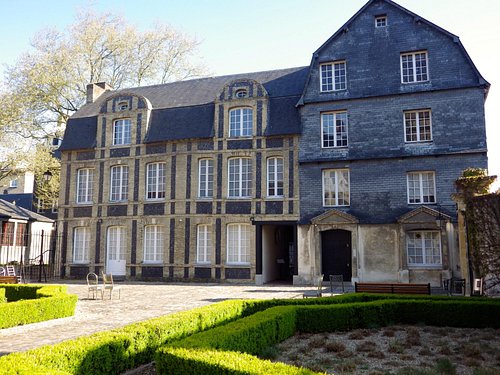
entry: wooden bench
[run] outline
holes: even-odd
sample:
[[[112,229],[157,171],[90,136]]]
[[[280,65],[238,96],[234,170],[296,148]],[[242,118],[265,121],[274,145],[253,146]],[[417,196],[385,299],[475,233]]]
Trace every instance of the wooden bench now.
[[[431,295],[431,290],[430,283],[424,284],[398,283],[361,283],[355,282],[355,292],[379,293],[400,294],[426,294]]]
[[[18,283],[18,279],[17,276],[0,276],[0,284],[16,284]]]

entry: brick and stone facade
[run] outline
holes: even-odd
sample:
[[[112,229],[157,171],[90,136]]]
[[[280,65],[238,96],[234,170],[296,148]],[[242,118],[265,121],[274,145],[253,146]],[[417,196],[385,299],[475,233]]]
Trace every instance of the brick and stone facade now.
[[[209,78],[115,91],[100,83],[89,86],[88,103],[70,119],[63,144],[59,222],[59,230],[64,237],[61,250],[65,276],[74,277],[103,270],[132,279],[183,279],[244,280],[264,283],[279,279],[308,284],[316,274],[343,273],[346,280],[440,283],[442,278],[461,275],[459,267],[453,182],[466,167],[487,167],[484,116],[484,100],[489,86],[476,69],[457,37],[388,0],[371,0],[314,53],[309,67]]]

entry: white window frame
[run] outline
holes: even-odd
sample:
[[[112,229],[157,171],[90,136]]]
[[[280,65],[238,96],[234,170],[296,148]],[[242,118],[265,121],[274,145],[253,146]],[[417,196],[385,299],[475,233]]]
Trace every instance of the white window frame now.
[[[375,16],[375,27],[378,28],[386,27],[388,25],[387,21],[388,19],[386,15]]]
[[[199,160],[198,165],[198,197],[202,199],[213,198],[214,178],[214,163],[213,159],[208,158],[204,158]]]
[[[282,198],[284,195],[284,161],[283,157],[278,157],[274,156],[267,159],[267,197],[272,198]]]
[[[165,199],[166,193],[166,178],[165,174],[166,170],[166,162],[154,162],[152,163],[148,163],[146,167],[146,200],[160,200]]]
[[[18,186],[18,178],[14,178],[9,181],[9,188],[17,188]]]
[[[407,84],[425,82],[429,81],[429,73],[428,54],[426,50],[422,51],[418,51],[406,53],[401,53],[400,56],[401,81],[403,84]],[[421,55],[425,55],[425,72],[421,72],[422,68],[421,66],[417,67],[417,63],[421,60],[417,60],[417,56],[420,57]],[[411,59],[406,61],[407,64],[411,63],[411,66],[405,67],[405,63],[403,62],[405,57],[411,57]],[[409,70],[411,70],[411,74],[408,73]]]
[[[238,265],[246,265],[250,264],[251,239],[252,231],[251,225],[245,224],[227,224],[227,264]]]
[[[442,266],[442,255],[441,236],[439,231],[421,230],[423,231],[415,231],[407,232],[406,239],[407,263],[409,267],[425,267],[430,268]],[[417,258],[422,258],[421,262],[417,262]]]
[[[350,171],[346,167],[341,169],[324,169],[322,172],[322,179],[323,207],[345,207],[350,206]]]
[[[413,171],[407,173],[407,190],[408,204],[433,204],[437,203],[436,183],[435,172],[433,171]],[[429,177],[433,177],[430,186],[429,184]]]
[[[252,191],[252,162],[251,158],[243,157],[241,158],[232,158],[228,159],[228,198],[247,198],[251,197]]]
[[[90,168],[82,168],[77,170],[76,197],[76,204],[92,204],[93,189],[94,169]]]
[[[122,202],[128,200],[128,179],[129,169],[127,165],[117,165],[111,167],[110,172],[110,202]]]
[[[325,63],[320,64],[319,68],[320,88],[320,92],[329,92],[347,90],[347,71],[346,60],[339,60],[336,61]]]
[[[404,111],[403,116],[404,125],[405,133],[405,142],[408,143],[425,142],[429,142],[433,140],[432,135],[432,113],[430,109],[422,109],[420,110]],[[409,132],[411,128],[415,128],[415,133]],[[427,133],[425,130],[427,127],[429,130]],[[416,139],[411,139],[414,135]],[[412,116],[412,118],[408,118],[408,116]],[[410,122],[414,122],[414,125],[410,123]],[[425,122],[428,121],[428,124]],[[428,138],[425,137],[428,135]]]
[[[196,264],[211,264],[211,258],[213,250],[212,231],[212,226],[209,224],[201,224],[197,226],[197,245]]]
[[[73,264],[89,264],[90,240],[90,229],[87,227],[75,227],[73,235]]]
[[[229,110],[229,138],[236,138],[251,137],[253,134],[253,109],[249,107],[237,107]]]
[[[325,112],[321,113],[321,148],[335,148],[348,147],[348,120],[347,111],[333,111],[331,112]],[[333,146],[328,144],[332,142],[327,136],[333,136]],[[327,122],[330,118],[332,119],[331,123]]]
[[[146,225],[144,228],[144,239],[143,244],[144,248],[143,257],[143,263],[148,264],[155,264],[163,262],[164,236],[164,230],[163,226],[159,225]]]
[[[132,124],[131,119],[126,118],[124,119],[118,119],[113,122],[113,144],[114,146],[131,144],[131,126]]]

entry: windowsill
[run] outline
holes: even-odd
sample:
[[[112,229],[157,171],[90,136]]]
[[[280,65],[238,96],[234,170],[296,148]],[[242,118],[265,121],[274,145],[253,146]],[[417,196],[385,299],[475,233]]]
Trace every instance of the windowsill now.
[[[430,83],[430,80],[424,80],[426,81],[422,81],[406,82],[401,82],[402,85],[415,85],[427,83]]]
[[[428,202],[416,203],[412,203],[408,202],[408,205],[416,206],[417,205],[435,205],[438,203],[436,202]]]
[[[245,268],[250,266],[251,265],[248,261],[248,263],[226,263],[226,266],[229,267],[238,267]]]
[[[435,265],[408,265],[408,269],[417,270],[421,270],[430,269],[434,270],[438,269],[442,269],[442,264],[439,264]]]
[[[248,135],[250,136],[231,136],[226,139],[230,140],[234,140],[247,139],[253,139],[253,135]]]
[[[348,208],[351,206],[349,205],[339,205],[331,206],[323,205],[324,208],[344,208],[342,207]]]
[[[405,141],[405,145],[413,145],[417,144],[415,145],[422,144],[429,144],[433,143],[433,140],[431,139],[432,140],[415,141]]]
[[[335,90],[324,91],[321,91],[320,89],[320,94],[325,94],[334,93],[343,92],[347,91],[347,88],[343,89]]]
[[[133,145],[131,144],[133,143],[128,143],[126,144],[116,144],[110,145],[110,148],[119,148],[129,146]]]
[[[80,206],[87,205],[92,205],[95,203],[91,202],[76,202],[75,204]]]
[[[90,261],[86,261],[84,262],[73,262],[72,265],[79,265],[77,266],[85,265],[89,265],[90,263]]]
[[[196,200],[199,201],[213,201],[213,197],[197,197]]]
[[[142,262],[142,265],[145,266],[155,266],[162,265],[163,263],[163,261],[159,261],[151,262],[153,261],[149,261],[147,262]]]
[[[128,200],[122,200],[118,201],[109,201],[109,204],[119,204],[128,203]]]
[[[203,267],[210,266],[211,266],[211,262],[198,262],[193,265]]]
[[[344,150],[349,148],[349,145],[345,145],[347,146],[331,146],[329,147],[321,146],[321,149],[328,149],[326,150],[335,149],[342,149]]]
[[[163,198],[145,198],[145,202],[163,202],[167,199]]]
[[[246,197],[228,197],[225,199],[232,200],[250,200],[253,198],[249,196],[244,196]]]
[[[275,200],[284,200],[284,196],[282,195],[280,196],[266,196],[266,199]]]

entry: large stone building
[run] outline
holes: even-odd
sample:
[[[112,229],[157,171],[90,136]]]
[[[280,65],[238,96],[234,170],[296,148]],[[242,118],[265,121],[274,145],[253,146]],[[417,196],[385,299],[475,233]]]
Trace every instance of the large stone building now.
[[[64,276],[81,277],[90,271],[106,271],[129,278],[244,280],[259,283],[280,280],[306,284],[317,274],[343,274],[346,280],[423,281],[437,284],[454,274],[459,276],[455,205],[451,198],[455,180],[466,167],[487,168],[484,102],[489,86],[476,69],[457,37],[388,0],[371,0],[315,52],[308,67],[200,79],[114,91],[102,83],[89,85],[87,103],[69,120],[62,147],[62,161],[59,230],[64,237],[61,250]]]

